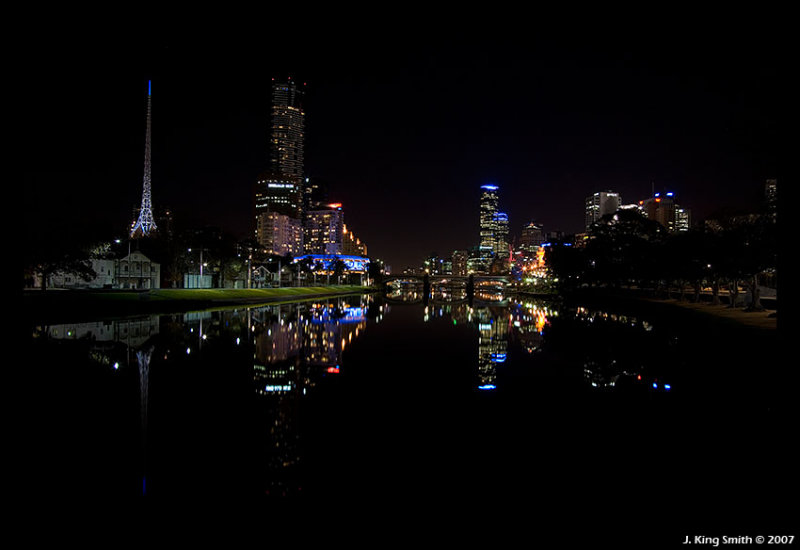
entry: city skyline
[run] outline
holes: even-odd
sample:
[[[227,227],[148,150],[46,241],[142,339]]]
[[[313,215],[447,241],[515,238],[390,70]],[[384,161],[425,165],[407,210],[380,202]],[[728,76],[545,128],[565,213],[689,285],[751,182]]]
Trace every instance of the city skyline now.
[[[488,35],[480,38],[428,39],[400,48],[388,37],[371,50],[357,51],[354,38],[322,49],[315,40],[288,56],[245,38],[223,45],[164,37],[136,50],[116,39],[102,52],[79,42],[58,52],[54,43],[42,45],[39,53],[51,55],[52,82],[65,82],[70,74],[83,83],[79,88],[35,88],[25,98],[36,105],[36,121],[26,137],[33,146],[24,171],[26,204],[36,205],[48,230],[59,226],[69,209],[86,209],[78,224],[94,235],[124,227],[141,198],[143,92],[149,79],[155,81],[152,166],[154,208],[172,208],[178,225],[215,225],[242,238],[252,235],[251,185],[263,168],[268,145],[271,81],[290,76],[307,83],[307,122],[305,160],[307,174],[330,183],[330,200],[344,204],[349,225],[369,247],[370,253],[398,269],[419,263],[430,251],[445,254],[479,244],[479,189],[490,182],[501,187],[512,238],[534,219],[547,231],[582,232],[586,196],[611,188],[630,203],[645,199],[655,190],[671,190],[698,221],[722,208],[745,208],[761,195],[765,179],[776,178],[777,104],[771,100],[780,65],[770,46],[754,35],[717,32],[707,38],[697,30],[684,35],[680,46],[662,44],[663,35],[608,38],[594,45],[589,39],[561,44]],[[95,52],[70,65],[60,64],[67,56]]]

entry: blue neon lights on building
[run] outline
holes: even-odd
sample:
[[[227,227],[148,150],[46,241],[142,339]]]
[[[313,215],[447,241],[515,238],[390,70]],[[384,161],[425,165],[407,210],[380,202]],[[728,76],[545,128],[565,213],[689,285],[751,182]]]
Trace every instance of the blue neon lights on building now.
[[[333,270],[336,261],[340,260],[344,263],[346,271],[365,272],[370,262],[369,258],[360,256],[333,254],[306,254],[293,259],[294,264],[307,258],[311,259],[315,269],[329,270]]]

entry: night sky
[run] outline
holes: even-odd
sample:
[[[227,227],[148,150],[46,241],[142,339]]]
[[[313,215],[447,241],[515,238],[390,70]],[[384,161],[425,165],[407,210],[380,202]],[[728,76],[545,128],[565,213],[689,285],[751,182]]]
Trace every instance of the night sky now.
[[[368,245],[370,256],[384,259],[396,271],[419,262],[430,252],[444,254],[478,244],[479,186],[490,182],[500,186],[500,208],[509,214],[512,236],[533,219],[549,230],[583,231],[583,199],[593,192],[610,189],[621,193],[624,204],[647,198],[652,188],[675,191],[679,203],[701,219],[721,209],[740,209],[760,199],[765,178],[779,177],[776,157],[784,41],[769,15],[743,18],[732,25],[710,18],[611,26],[594,21],[578,26],[563,20],[473,17],[468,20],[375,17],[373,24],[357,23],[340,13],[343,22],[302,26],[297,33],[277,29],[278,21],[242,26],[224,19],[137,31],[107,27],[69,30],[55,24],[18,52],[23,62],[23,200],[27,233],[47,232],[61,238],[88,234],[111,238],[122,234],[141,199],[147,83],[152,78],[152,178],[154,206],[173,208],[178,228],[212,224],[241,238],[251,234],[251,189],[257,175],[267,167],[271,79],[289,77],[307,84],[306,171],[330,184],[330,200],[344,203],[346,224]]]

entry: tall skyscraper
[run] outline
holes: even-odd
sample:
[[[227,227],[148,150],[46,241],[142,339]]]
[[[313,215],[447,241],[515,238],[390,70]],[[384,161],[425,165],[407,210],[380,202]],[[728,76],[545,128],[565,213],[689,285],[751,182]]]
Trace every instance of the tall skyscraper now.
[[[275,251],[286,250],[294,254],[302,254],[302,243],[299,251],[294,226],[302,227],[304,216],[304,154],[305,114],[302,103],[303,93],[290,78],[287,82],[273,82],[270,125],[269,168],[258,177],[254,193],[254,210],[257,239],[264,247]],[[281,227],[293,229],[287,231],[266,229],[275,227],[276,222]],[[290,222],[277,218],[274,214],[285,216],[297,222]],[[284,242],[280,239],[292,239]]]
[[[147,111],[146,120],[145,153],[143,187],[141,206],[137,220],[132,224],[130,233],[131,237],[140,237],[147,236],[152,232],[156,231],[157,227],[153,216],[151,200],[151,81],[148,81]]]
[[[290,79],[286,82],[274,82],[272,88],[271,138],[270,155],[270,163],[273,174],[294,178],[302,179],[304,175],[304,148],[305,114],[303,107],[304,91],[298,89],[296,83]]]
[[[480,243],[479,245],[482,256],[488,257],[492,255],[496,248],[497,224],[498,205],[499,201],[498,192],[499,186],[488,184],[481,186],[480,211]]]
[[[602,192],[598,192],[586,198],[585,203],[585,227],[587,232],[591,231],[591,226],[605,215],[614,213],[619,209],[621,202],[620,194],[612,191],[606,191]]]
[[[496,229],[494,247],[493,251],[495,256],[506,257],[509,255],[509,248],[510,244],[509,239],[509,224],[508,215],[503,212],[498,212],[495,216],[495,223]]]

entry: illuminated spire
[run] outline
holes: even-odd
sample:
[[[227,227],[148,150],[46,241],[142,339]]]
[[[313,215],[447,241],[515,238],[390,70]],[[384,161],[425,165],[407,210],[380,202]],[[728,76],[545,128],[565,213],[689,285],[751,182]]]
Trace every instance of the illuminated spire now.
[[[151,81],[148,81],[147,115],[146,124],[145,159],[142,200],[141,207],[137,221],[132,225],[131,232],[131,237],[147,236],[157,229],[152,213],[151,194],[151,147],[150,143],[151,137]]]

